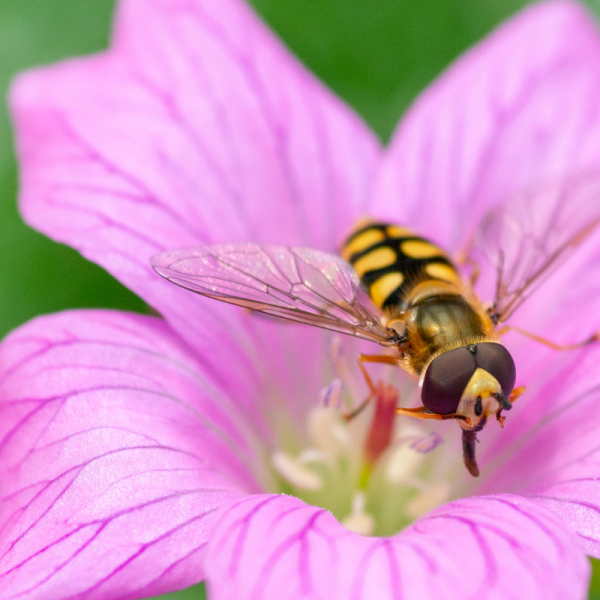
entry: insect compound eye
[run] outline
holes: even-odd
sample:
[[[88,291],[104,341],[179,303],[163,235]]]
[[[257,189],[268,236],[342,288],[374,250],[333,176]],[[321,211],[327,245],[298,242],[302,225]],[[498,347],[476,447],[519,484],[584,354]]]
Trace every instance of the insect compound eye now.
[[[499,344],[491,342],[483,342],[476,345],[475,359],[478,367],[482,368],[493,376],[499,382],[503,393],[507,398],[513,390],[516,378],[516,370],[514,360],[506,348]]]
[[[474,354],[467,347],[462,346],[443,353],[438,356],[430,363],[425,374],[421,394],[421,399],[424,406],[432,412],[438,414],[451,414],[455,412],[466,387],[478,366]]]

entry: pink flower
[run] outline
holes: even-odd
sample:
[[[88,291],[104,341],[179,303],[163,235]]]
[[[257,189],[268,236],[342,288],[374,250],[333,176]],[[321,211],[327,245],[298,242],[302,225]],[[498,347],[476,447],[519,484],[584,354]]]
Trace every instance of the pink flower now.
[[[600,378],[598,345],[561,354],[515,335],[506,338],[527,392],[510,414],[505,431],[489,425],[478,448],[482,477],[474,481],[463,469],[456,425],[444,422],[425,430],[399,417],[395,441],[375,471],[365,495],[356,494],[356,471],[369,418],[364,414],[347,427],[318,398],[343,393],[358,404],[366,391],[355,364],[358,344],[309,327],[270,322],[224,304],[197,297],[158,278],[149,265],[150,257],[163,250],[220,241],[247,241],[304,245],[333,253],[355,218],[368,213],[406,224],[455,252],[489,208],[533,184],[598,169],[600,158],[600,38],[588,15],[576,4],[558,0],[531,6],[462,58],[415,102],[385,152],[357,117],[307,73],[239,0],[122,0],[111,51],[21,76],[12,93],[22,171],[22,210],[29,223],[105,267],[163,315],[164,319],[106,311],[74,311],[38,318],[10,335],[0,347],[0,599],[139,598],[179,589],[206,578],[211,600],[515,598],[584,599],[589,575],[586,553],[600,558]],[[514,322],[560,342],[578,341],[599,328],[600,243],[597,234],[523,306]],[[416,387],[398,371],[393,380],[404,402]],[[440,433],[447,443],[423,455],[438,442],[426,433]]]

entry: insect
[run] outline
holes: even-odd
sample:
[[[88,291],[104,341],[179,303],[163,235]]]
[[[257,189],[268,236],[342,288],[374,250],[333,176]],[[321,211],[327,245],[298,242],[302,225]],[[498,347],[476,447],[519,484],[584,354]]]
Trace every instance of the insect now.
[[[454,420],[461,426],[464,463],[471,476],[480,474],[475,456],[476,435],[493,415],[503,427],[503,412],[510,409],[525,387],[515,388],[516,368],[512,357],[499,338],[509,327],[499,328],[553,269],[594,230],[600,218],[592,219],[584,208],[600,197],[600,184],[595,177],[581,177],[575,182],[545,184],[523,192],[484,217],[477,230],[479,248],[487,247],[487,254],[495,264],[496,280],[494,301],[486,308],[474,291],[475,275],[468,281],[461,277],[455,263],[439,246],[398,225],[370,220],[358,224],[344,243],[340,257],[313,249],[250,243],[219,244],[164,252],[151,259],[153,269],[171,282],[202,295],[278,317],[347,334],[391,348],[393,354],[361,355],[358,360],[372,393],[375,389],[363,363],[374,362],[399,366],[419,380],[422,407],[396,409],[397,414],[429,419]],[[596,333],[583,342],[562,347],[546,342],[559,349],[575,348],[598,339]],[[540,337],[512,328],[543,342]]]

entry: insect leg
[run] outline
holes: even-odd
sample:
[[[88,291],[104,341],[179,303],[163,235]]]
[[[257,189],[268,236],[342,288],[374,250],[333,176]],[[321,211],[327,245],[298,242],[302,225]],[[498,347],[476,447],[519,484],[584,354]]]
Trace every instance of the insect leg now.
[[[498,332],[499,335],[503,335],[509,331],[515,331],[527,337],[552,348],[558,351],[564,351],[579,348],[600,340],[600,333],[597,332],[587,339],[579,343],[563,345],[557,344],[542,337],[517,327],[511,326],[503,326]]]
[[[467,425],[469,425],[471,420],[463,415],[452,413],[454,414],[443,415],[429,412],[424,406],[414,408],[403,408],[399,407],[395,409],[396,414],[404,416],[408,416],[421,419],[440,420],[457,419],[466,421]]]
[[[511,403],[511,404],[515,402],[526,390],[526,386],[519,386],[512,391],[508,399]]]
[[[370,390],[373,394],[376,388],[363,363],[367,362],[392,365],[397,366],[399,361],[396,357],[388,355],[368,355],[360,354],[358,358],[358,364]]]
[[[367,397],[359,406],[349,413],[342,415],[343,419],[347,422],[351,421],[353,419],[361,413],[368,405],[372,400],[375,395],[375,391],[371,391]]]
[[[474,287],[478,280],[481,271],[479,264],[470,254],[475,243],[475,235],[471,235],[467,241],[457,253],[453,256],[453,261],[457,266],[461,267],[465,265],[471,267],[472,271],[469,279],[471,287]]]
[[[403,408],[399,407],[395,409],[396,414],[404,416],[408,416],[422,419],[426,419],[443,420],[443,415],[438,414],[429,412],[426,411],[428,410],[424,406],[413,408]]]
[[[459,255],[455,261],[455,264],[460,267],[460,266],[465,265],[471,267],[471,273],[469,279],[470,288],[474,288],[479,278],[481,271],[479,264],[476,260],[469,256]]]
[[[480,274],[480,268],[478,263],[474,261],[473,262],[472,267],[473,269],[470,276],[470,284],[471,288],[474,288],[479,278]]]
[[[343,416],[346,421],[350,421],[364,410],[372,400],[377,390],[377,389],[363,363],[368,362],[393,365],[396,366],[398,363],[395,357],[387,355],[366,355],[360,354],[358,358],[358,363],[362,373],[369,388],[370,392],[367,398],[355,409],[351,412]]]

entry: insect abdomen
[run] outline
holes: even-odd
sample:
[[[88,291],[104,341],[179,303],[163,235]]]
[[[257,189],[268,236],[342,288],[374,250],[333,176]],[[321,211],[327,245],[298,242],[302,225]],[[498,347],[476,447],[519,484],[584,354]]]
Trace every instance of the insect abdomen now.
[[[359,224],[345,241],[342,247],[341,256],[351,264],[357,272],[363,286],[368,292],[374,304],[383,309],[402,308],[404,301],[417,283],[429,280],[439,280],[456,284],[460,279],[455,268],[445,252],[429,241],[416,235],[408,229],[387,223],[369,222]]]

